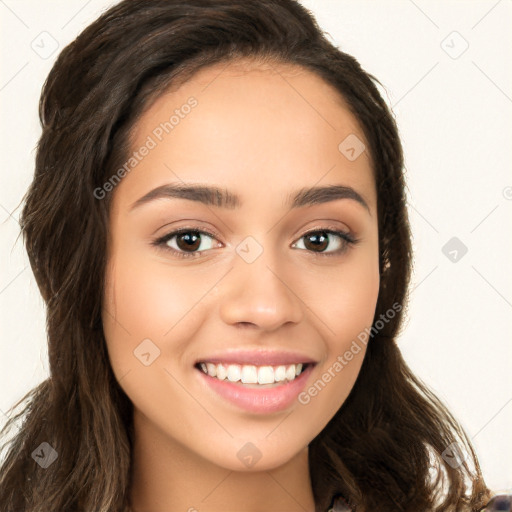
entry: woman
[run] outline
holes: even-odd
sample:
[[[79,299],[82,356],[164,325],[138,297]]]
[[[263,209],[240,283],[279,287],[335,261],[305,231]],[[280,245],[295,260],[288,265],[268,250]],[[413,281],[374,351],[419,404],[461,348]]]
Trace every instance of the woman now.
[[[50,377],[28,395],[26,408],[10,420],[25,419],[11,443],[0,475],[0,501],[6,511],[171,511],[180,510],[367,511],[482,510],[491,497],[468,437],[442,403],[413,375],[401,357],[395,341],[406,305],[411,263],[411,244],[404,189],[402,149],[393,117],[374,85],[377,80],[363,70],[355,59],[329,44],[310,14],[294,0],[237,1],[217,0],[124,0],[107,11],[61,52],[44,86],[39,109],[43,131],[38,148],[34,180],[26,196],[21,225],[31,265],[47,307]]]

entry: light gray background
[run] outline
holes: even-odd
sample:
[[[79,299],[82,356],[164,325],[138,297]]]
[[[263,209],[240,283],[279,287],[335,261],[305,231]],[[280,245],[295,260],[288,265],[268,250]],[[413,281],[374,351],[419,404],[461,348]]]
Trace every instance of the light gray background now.
[[[476,448],[489,486],[497,491],[512,490],[512,339],[511,335],[512,285],[511,259],[512,159],[512,1],[397,0],[393,1],[305,0],[301,3],[313,11],[319,23],[341,49],[355,56],[366,70],[377,77],[386,87],[382,92],[395,113],[405,149],[410,215],[414,237],[415,267],[409,317],[399,342],[406,361],[452,410],[470,436]],[[19,234],[17,206],[31,181],[33,171],[35,148],[40,132],[36,109],[41,87],[59,51],[113,2],[102,0],[65,0],[56,1],[0,0],[1,40],[0,105],[1,112],[0,269],[1,336],[0,341],[0,417],[3,424],[11,404],[48,375],[44,309]],[[465,255],[460,252],[446,256],[441,249],[454,236],[469,249]]]

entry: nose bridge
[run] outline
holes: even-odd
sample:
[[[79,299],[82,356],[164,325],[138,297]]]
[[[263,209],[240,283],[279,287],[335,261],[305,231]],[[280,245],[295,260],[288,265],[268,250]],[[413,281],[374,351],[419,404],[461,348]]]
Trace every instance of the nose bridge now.
[[[250,236],[237,245],[233,261],[233,268],[226,278],[226,282],[223,283],[224,291],[221,295],[220,314],[223,321],[230,324],[241,323],[250,323],[268,330],[273,330],[286,323],[299,321],[302,314],[301,302],[293,291],[293,284],[289,282],[290,273],[283,270],[286,261],[279,262],[279,255],[275,248],[264,247],[263,243]]]

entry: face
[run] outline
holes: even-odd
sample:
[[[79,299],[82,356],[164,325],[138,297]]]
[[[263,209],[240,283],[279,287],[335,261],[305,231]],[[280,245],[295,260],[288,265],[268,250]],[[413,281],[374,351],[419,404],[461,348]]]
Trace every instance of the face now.
[[[138,121],[132,134],[132,156],[113,191],[104,306],[103,322],[110,360],[116,378],[134,405],[136,433],[149,432],[185,453],[233,471],[251,470],[249,459],[257,458],[256,470],[274,469],[305,450],[345,401],[357,378],[365,352],[365,344],[353,342],[372,325],[379,288],[376,192],[370,156],[362,129],[336,90],[304,68],[279,65],[268,66],[242,61],[205,68],[180,87],[159,97]],[[190,185],[219,188],[220,194],[212,194],[184,189]]]

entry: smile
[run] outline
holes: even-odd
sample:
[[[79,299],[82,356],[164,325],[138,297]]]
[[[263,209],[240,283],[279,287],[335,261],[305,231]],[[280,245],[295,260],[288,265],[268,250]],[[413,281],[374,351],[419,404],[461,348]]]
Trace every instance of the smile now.
[[[263,366],[231,364],[223,364],[207,363],[201,362],[198,367],[206,374],[220,380],[227,380],[234,383],[239,382],[243,384],[254,384],[261,385],[292,381],[301,374],[307,365],[302,363],[286,365],[271,366],[267,365]]]
[[[195,367],[202,386],[212,399],[217,401],[220,397],[223,402],[227,402],[239,409],[258,414],[268,414],[285,410],[291,407],[297,399],[298,395],[303,391],[316,363],[299,363],[286,365],[264,366],[200,362]]]

